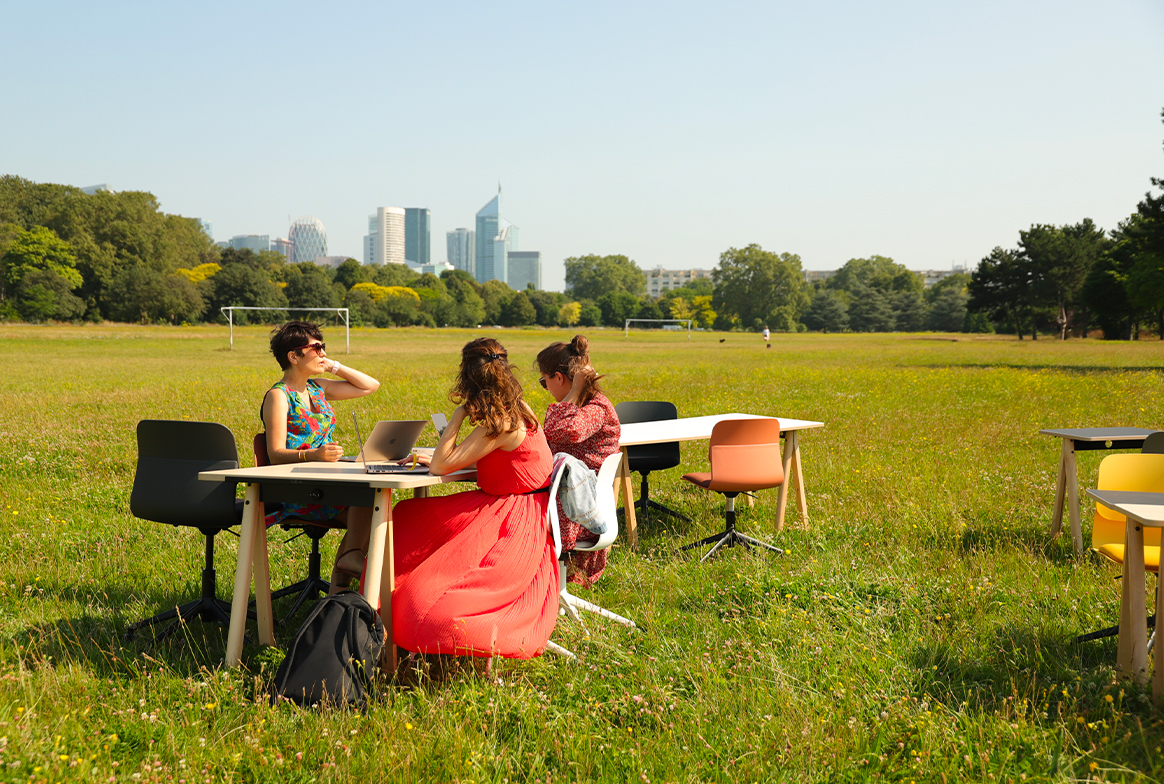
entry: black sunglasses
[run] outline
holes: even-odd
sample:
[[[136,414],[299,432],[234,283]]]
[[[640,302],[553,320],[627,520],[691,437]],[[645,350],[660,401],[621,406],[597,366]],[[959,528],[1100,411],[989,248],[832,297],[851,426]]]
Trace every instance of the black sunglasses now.
[[[302,351],[311,349],[317,352],[326,351],[326,344],[322,342],[314,343],[298,347],[291,350]]]
[[[547,377],[543,377],[539,379],[540,386],[544,389],[548,389],[547,384]]]

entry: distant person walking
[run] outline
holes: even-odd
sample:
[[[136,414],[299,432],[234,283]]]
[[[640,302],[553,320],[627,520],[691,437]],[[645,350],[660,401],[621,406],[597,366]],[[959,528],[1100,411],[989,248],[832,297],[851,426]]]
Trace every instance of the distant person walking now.
[[[770,332],[769,328],[766,324],[763,330],[763,337],[766,344],[766,347],[770,349],[771,346],[770,341]]]

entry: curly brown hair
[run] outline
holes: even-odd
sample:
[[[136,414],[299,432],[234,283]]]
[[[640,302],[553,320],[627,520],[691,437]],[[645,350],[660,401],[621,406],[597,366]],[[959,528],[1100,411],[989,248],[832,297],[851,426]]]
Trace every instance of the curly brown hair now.
[[[556,342],[545,348],[537,355],[536,366],[543,375],[550,376],[561,373],[572,381],[575,372],[590,365],[588,338],[580,334],[575,336],[570,343]],[[603,376],[596,376],[588,381],[581,393],[577,405],[582,406],[589,402],[598,393],[603,391],[597,382]]]
[[[457,380],[449,394],[450,400],[464,406],[469,420],[480,425],[490,438],[516,431],[523,423],[529,429],[537,429],[538,420],[523,400],[523,391],[509,364],[507,352],[497,340],[485,337],[472,340],[462,348],[462,359]]]

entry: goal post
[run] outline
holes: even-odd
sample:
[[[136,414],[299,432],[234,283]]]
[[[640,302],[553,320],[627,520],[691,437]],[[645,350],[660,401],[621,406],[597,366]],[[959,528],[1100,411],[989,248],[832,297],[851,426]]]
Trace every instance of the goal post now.
[[[629,339],[629,328],[632,323],[656,323],[665,325],[668,324],[681,324],[685,323],[687,326],[687,339],[691,340],[692,319],[641,319],[636,318],[625,320],[624,331],[624,338]]]
[[[233,350],[233,314],[235,310],[246,311],[321,312],[334,312],[343,319],[345,327],[345,353],[350,354],[350,314],[348,308],[310,308],[276,307],[238,306],[224,306],[219,309],[228,319],[230,330],[230,350]]]

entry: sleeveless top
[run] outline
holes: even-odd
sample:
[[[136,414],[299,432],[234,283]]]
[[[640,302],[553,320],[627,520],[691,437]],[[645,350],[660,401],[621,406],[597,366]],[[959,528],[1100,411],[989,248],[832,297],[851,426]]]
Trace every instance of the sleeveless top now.
[[[315,449],[330,442],[335,425],[335,414],[326,398],[322,386],[314,379],[308,379],[306,387],[312,406],[306,406],[299,394],[288,388],[282,379],[270,388],[284,391],[288,404],[286,448],[291,449]]]

